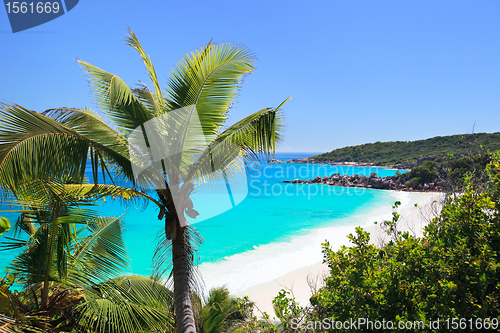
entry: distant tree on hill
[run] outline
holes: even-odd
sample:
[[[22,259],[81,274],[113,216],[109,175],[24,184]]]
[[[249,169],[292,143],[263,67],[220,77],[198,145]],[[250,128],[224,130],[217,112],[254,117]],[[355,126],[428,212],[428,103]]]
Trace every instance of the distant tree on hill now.
[[[415,162],[424,157],[432,156],[436,162],[446,161],[449,154],[453,154],[457,158],[461,156],[471,156],[480,153],[485,150],[495,151],[500,150],[500,133],[481,133],[436,137],[428,139],[409,142],[398,141],[394,142],[379,142],[341,148],[329,152],[311,157],[318,161],[333,161],[371,163],[383,165],[392,165],[402,163]]]

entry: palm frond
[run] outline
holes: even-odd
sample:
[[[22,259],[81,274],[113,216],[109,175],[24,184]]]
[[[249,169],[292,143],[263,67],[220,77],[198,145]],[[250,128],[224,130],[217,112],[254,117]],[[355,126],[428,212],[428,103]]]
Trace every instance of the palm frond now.
[[[237,179],[245,173],[245,164],[258,159],[259,154],[267,155],[274,154],[275,150],[276,144],[281,138],[281,134],[283,129],[281,107],[288,99],[275,108],[267,108],[254,113],[237,122],[218,135],[215,139],[202,153],[198,155],[196,162],[190,165],[185,181],[201,184],[216,180],[220,180],[226,182],[237,182]]]
[[[77,285],[85,284],[89,285],[98,283],[123,274],[130,270],[129,259],[123,239],[122,234],[122,222],[120,218],[104,217],[97,217],[87,223],[89,234],[84,240],[79,242],[73,254],[71,272],[68,276],[68,281],[72,281]]]
[[[227,184],[231,183],[238,184],[240,180],[244,179],[246,173],[245,166],[245,160],[240,146],[229,142],[212,142],[209,146],[203,153],[199,155],[196,162],[189,166],[188,172],[184,180],[183,188],[181,188],[181,194],[186,195],[183,191],[184,187],[189,187],[191,182],[197,190],[201,186],[217,186],[221,184]]]
[[[126,138],[108,125],[104,121],[101,117],[91,110],[86,108],[82,109],[66,108],[56,108],[44,111],[42,114],[51,118],[72,130],[89,139],[100,146],[93,147],[89,153],[92,163],[94,175],[94,182],[97,182],[97,173],[100,165],[101,169],[105,168],[109,165],[110,169],[113,174],[113,178],[117,178],[121,176],[129,180],[134,178],[129,159],[128,142]],[[103,177],[110,174],[108,171],[102,170]],[[101,146],[108,148],[101,150]]]
[[[123,134],[129,134],[131,131],[140,126],[155,116],[154,110],[149,110],[134,94],[133,90],[129,88],[125,82],[116,75],[103,70],[89,63],[82,60],[77,60],[87,74],[95,95],[96,100],[103,110]]]
[[[291,98],[288,98],[276,108],[267,108],[254,113],[237,122],[228,128],[215,139],[216,142],[229,142],[238,145],[246,154],[250,155],[255,153],[270,154],[274,154],[276,145],[281,139],[283,130],[283,121],[281,107]]]
[[[102,170],[103,177],[111,175],[107,165],[112,164],[117,175],[124,173],[127,178],[133,181],[132,168],[124,150],[123,141],[115,135],[94,117],[90,113],[72,109],[65,109],[49,110],[48,114],[53,116],[69,125],[75,126],[75,130],[47,116],[26,109],[18,105],[9,105],[3,104],[0,113],[0,185],[2,190],[7,190],[15,193],[17,184],[35,179],[43,179],[66,176],[71,178],[78,183],[82,183],[88,156],[92,157],[93,174],[96,182],[99,165]],[[88,135],[91,129],[80,124],[84,120],[97,127],[102,135],[98,137],[93,137],[95,141],[81,134],[76,130],[81,130],[83,134]]]
[[[201,333],[213,333],[228,332],[237,325],[244,321],[245,317],[238,306],[236,299],[231,297],[227,288],[223,286],[224,287],[212,288],[209,292],[207,298],[203,300],[197,297],[198,317],[198,324]]]
[[[51,174],[67,174],[77,179],[82,179],[90,141],[53,120],[38,113],[26,109],[18,105],[7,105],[3,104],[1,109],[0,118],[0,187],[15,192],[15,187],[17,183],[31,179],[42,178],[42,175]],[[64,159],[53,152],[65,153]],[[51,158],[47,158],[47,152],[51,152]]]
[[[141,45],[139,41],[133,31],[128,26],[127,28],[129,35],[126,41],[126,44],[134,48],[140,55],[147,70],[147,73],[154,86],[155,94],[150,93],[148,88],[146,91],[149,92],[147,100],[148,100],[150,106],[154,105],[157,112],[156,115],[160,115],[160,112],[164,110],[164,101],[161,88],[153,65],[150,56],[146,54]]]
[[[86,108],[82,109],[68,108],[56,108],[45,110],[42,114],[53,119],[59,123],[84,136],[96,142],[113,149],[115,151],[119,152],[124,156],[128,156],[127,147],[127,143],[126,139],[106,123],[103,118],[91,110]]]
[[[86,289],[85,302],[76,309],[81,314],[79,322],[82,326],[91,328],[96,331],[116,332],[167,331],[173,330],[174,326],[173,307],[173,297],[172,292],[160,283],[142,276],[128,276],[117,278],[98,284]]]
[[[203,48],[185,56],[181,61],[177,63],[171,74],[166,92],[166,99],[172,110],[191,105],[195,105],[206,138],[213,138],[226,119],[229,108],[237,96],[243,77],[254,69],[255,58],[248,49],[230,43],[215,45],[210,43]]]
[[[99,199],[109,197],[112,199],[121,199],[125,204],[129,204],[132,202],[143,199],[145,204],[149,201],[161,208],[161,204],[155,199],[146,193],[133,188],[108,184],[57,184],[53,183],[53,185],[57,194],[66,198],[68,202],[83,202],[88,201],[92,202]]]
[[[18,239],[9,237],[8,241],[3,243],[2,247],[7,249],[20,248],[24,248],[24,251],[16,257],[11,266],[12,269],[25,284],[41,283],[48,274],[48,281],[64,281],[67,275],[67,269],[71,248],[76,240],[76,231],[74,227],[75,224],[85,224],[96,216],[96,212],[78,207],[70,207],[54,212],[50,210],[50,204],[44,208],[36,207],[32,207],[21,214],[16,222],[16,229],[26,231],[29,237],[28,238],[22,237]]]

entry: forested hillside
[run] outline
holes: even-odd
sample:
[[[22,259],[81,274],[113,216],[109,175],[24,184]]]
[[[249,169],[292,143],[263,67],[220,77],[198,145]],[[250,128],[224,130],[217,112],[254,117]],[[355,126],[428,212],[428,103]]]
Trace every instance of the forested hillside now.
[[[486,133],[467,134],[447,136],[440,136],[428,139],[415,141],[379,142],[341,148],[322,154],[311,157],[317,161],[350,162],[372,163],[382,165],[389,165],[417,161],[420,157],[434,156],[436,161],[444,160],[450,153],[456,157],[463,155],[478,153],[482,147],[491,151],[500,150],[500,132]]]

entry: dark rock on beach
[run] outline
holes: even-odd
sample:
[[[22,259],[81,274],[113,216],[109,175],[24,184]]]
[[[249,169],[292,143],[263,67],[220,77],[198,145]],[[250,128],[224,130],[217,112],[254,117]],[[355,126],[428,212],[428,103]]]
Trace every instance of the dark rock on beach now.
[[[322,177],[318,176],[312,179],[303,180],[295,179],[292,181],[283,181],[284,183],[305,184],[322,184],[332,186],[354,187],[367,188],[386,190],[416,191],[423,192],[440,192],[444,191],[444,184],[442,181],[436,182],[428,182],[423,184],[419,184],[416,188],[406,186],[404,178],[398,175],[383,177],[378,177],[377,173],[371,173],[370,176],[356,174],[351,176],[347,175],[340,175],[340,172],[329,176]]]
[[[293,159],[286,161],[284,161],[276,159],[268,159],[268,163],[319,163],[315,161],[308,158],[303,158],[301,159]]]

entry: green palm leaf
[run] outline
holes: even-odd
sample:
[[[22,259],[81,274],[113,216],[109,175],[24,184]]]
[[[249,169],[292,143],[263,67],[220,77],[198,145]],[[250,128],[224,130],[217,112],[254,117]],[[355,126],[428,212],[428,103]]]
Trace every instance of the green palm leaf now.
[[[111,176],[107,166],[110,162],[119,175],[123,174],[133,182],[132,170],[123,141],[108,127],[89,112],[72,109],[64,109],[65,116],[61,115],[62,109],[49,110],[48,114],[55,115],[57,119],[74,126],[75,130],[58,121],[38,113],[26,109],[18,105],[7,105],[3,104],[1,109],[0,116],[0,185],[3,190],[9,190],[15,193],[17,184],[36,179],[44,179],[65,176],[73,178],[75,182],[82,183],[88,156],[94,158],[92,163],[95,181],[97,181],[97,169],[101,167],[103,176]],[[91,126],[95,126],[98,132],[92,133]],[[80,125],[86,121],[89,126]],[[80,134],[77,130],[81,130],[84,135]],[[46,156],[51,153],[50,159]],[[64,151],[64,155],[59,154]]]
[[[235,298],[231,297],[227,288],[225,287],[219,287],[210,289],[207,299],[201,300],[199,297],[195,297],[198,309],[198,325],[201,333],[218,333],[227,332],[246,319],[240,309]]]
[[[87,222],[89,234],[86,238],[78,243],[73,253],[71,273],[68,277],[68,281],[72,281],[75,285],[80,285],[84,283],[88,285],[96,284],[122,274],[130,270],[129,259],[122,236],[122,222],[120,218],[104,217],[97,217]]]
[[[94,91],[95,98],[100,106],[122,133],[128,134],[134,129],[140,126],[155,116],[155,111],[148,109],[134,93],[125,83],[122,79],[115,75],[105,71],[93,65],[82,60],[77,60],[87,74],[92,87]]]
[[[173,293],[160,283],[150,279],[138,276],[129,276],[110,280],[96,285],[91,288],[86,289],[85,302],[77,309],[81,313],[80,324],[86,327],[92,327],[95,331],[118,332],[129,332],[174,331],[174,319],[171,310],[173,306]]]
[[[275,145],[281,138],[281,134],[283,129],[281,107],[289,98],[276,108],[267,108],[252,114],[237,122],[219,134],[216,138],[198,157],[196,163],[191,164],[187,176],[183,179],[186,181],[193,181],[196,183],[206,183],[215,180],[221,180],[227,182],[236,182],[238,177],[245,173],[243,163],[258,159],[258,153],[268,155],[275,152]],[[238,156],[241,152],[243,156],[243,160]]]
[[[149,105],[155,107],[149,110],[156,110],[156,115],[159,115],[165,112],[164,99],[163,101],[162,91],[153,65],[150,56],[146,54],[133,31],[128,27],[127,28],[129,35],[126,41],[126,44],[133,47],[140,55],[147,70],[147,73],[154,86],[155,90],[155,94],[151,93],[144,84],[143,88],[143,92],[147,92],[148,94],[146,99]],[[141,96],[146,97],[145,95],[141,94]]]
[[[215,142],[229,142],[237,145],[246,153],[250,155],[254,154],[258,152],[265,154],[274,154],[276,143],[281,140],[283,129],[283,119],[280,109],[290,98],[288,98],[276,108],[267,108],[250,115],[237,122],[222,132],[215,140]]]
[[[254,68],[255,57],[246,48],[228,43],[216,45],[210,43],[201,50],[197,50],[186,56],[177,64],[171,74],[166,92],[166,99],[172,110],[195,104],[204,134],[208,138],[213,138],[222,126],[227,117],[227,112],[237,96],[244,75],[249,74]]]

